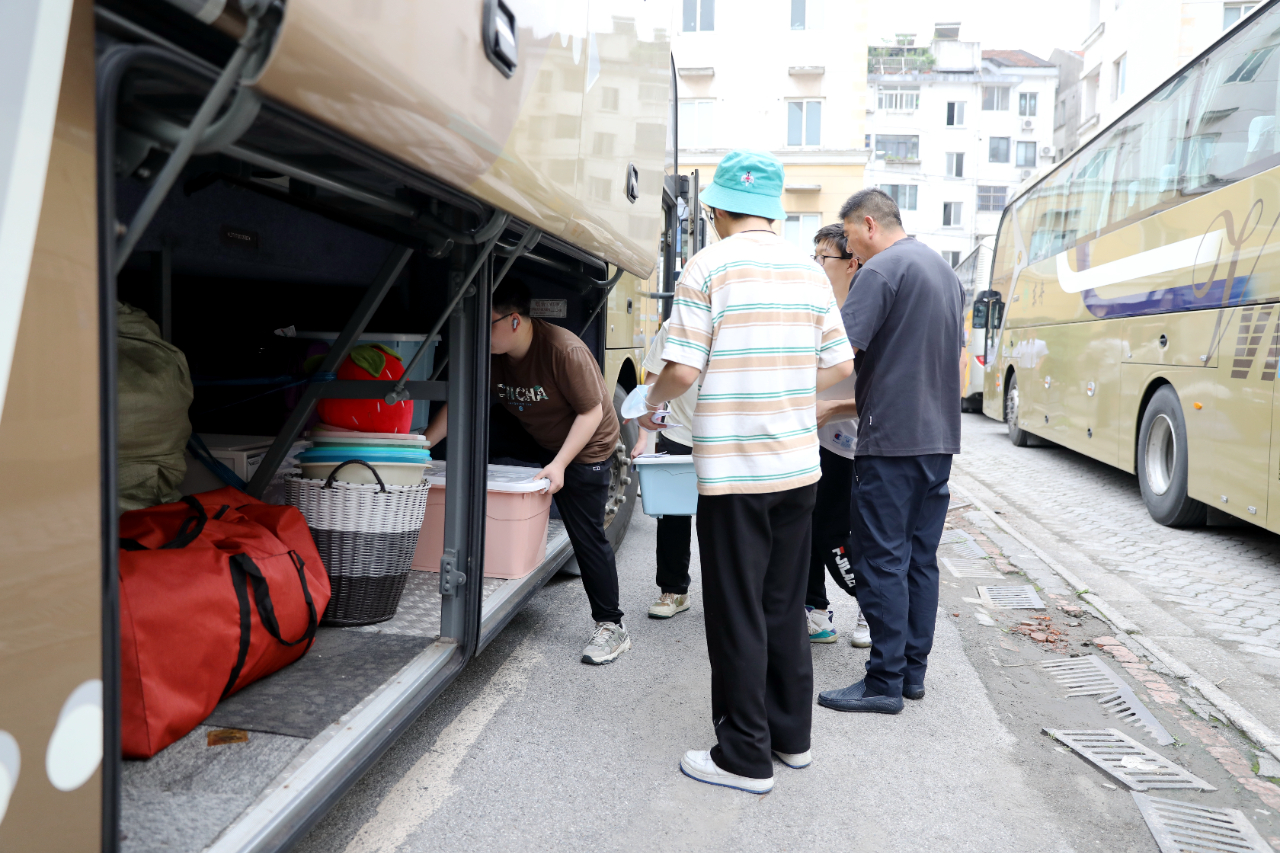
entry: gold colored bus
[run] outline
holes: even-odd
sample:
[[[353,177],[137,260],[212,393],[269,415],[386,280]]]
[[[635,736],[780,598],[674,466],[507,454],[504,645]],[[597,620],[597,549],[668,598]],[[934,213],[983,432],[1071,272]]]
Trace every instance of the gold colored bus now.
[[[508,273],[521,275],[535,293],[535,314],[578,333],[594,351],[616,401],[637,383],[643,354],[641,316],[654,313],[645,292],[669,290],[679,221],[671,3],[659,0],[547,3],[536,0],[461,0],[423,3],[340,0],[4,0],[0,44],[0,374],[0,536],[0,850],[26,853],[151,850],[237,852],[286,850],[363,773],[573,554],[562,529],[551,527],[545,561],[524,579],[484,582],[485,467],[491,430],[488,351],[491,289]],[[117,299],[144,309],[186,358],[196,385],[190,417],[195,432],[260,436],[270,445],[245,490],[260,497],[319,399],[382,396],[450,407],[444,573],[411,579],[419,616],[399,618],[398,633],[342,634],[361,648],[362,688],[292,689],[295,724],[218,723],[249,732],[246,740],[222,745],[205,724],[149,761],[120,760],[117,450],[125,440],[116,406]],[[337,335],[329,356],[338,363],[361,335],[442,340],[429,373],[404,384],[296,379],[306,345]],[[621,543],[637,492],[627,465],[634,424],[617,449],[607,513],[609,539]],[[387,657],[369,645],[392,635],[404,653]],[[313,654],[302,659],[316,666],[342,664]],[[298,677],[296,664],[264,680]]]
[[[1165,525],[1201,525],[1209,507],[1280,532],[1280,443],[1275,380],[1280,361],[1280,150],[1280,6],[1270,2],[1184,67],[1010,204],[999,227],[990,287],[973,322],[985,330],[984,413],[1007,422],[1010,439],[1019,447],[1037,436],[1136,474],[1151,517]]]

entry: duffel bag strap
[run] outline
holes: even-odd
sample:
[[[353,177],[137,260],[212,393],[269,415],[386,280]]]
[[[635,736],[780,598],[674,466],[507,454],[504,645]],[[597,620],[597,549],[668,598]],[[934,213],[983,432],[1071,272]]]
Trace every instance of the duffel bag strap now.
[[[237,659],[222,694],[223,699],[230,693],[240,676],[247,658],[251,640],[251,617],[248,592],[248,578],[253,577],[254,597],[262,624],[275,640],[285,646],[295,646],[305,641],[309,650],[318,626],[318,615],[306,581],[303,560],[294,552],[290,552],[290,557],[297,570],[308,612],[308,625],[302,637],[291,642],[283,639],[272,601],[267,580],[252,558],[245,554],[231,555],[230,562],[232,581],[239,604],[241,632]]]
[[[164,545],[160,546],[160,549],[181,549],[195,541],[201,534],[208,520],[208,515],[200,502],[192,496],[185,496],[182,500],[192,508],[196,514],[185,519],[179,529],[177,536],[172,540]]]

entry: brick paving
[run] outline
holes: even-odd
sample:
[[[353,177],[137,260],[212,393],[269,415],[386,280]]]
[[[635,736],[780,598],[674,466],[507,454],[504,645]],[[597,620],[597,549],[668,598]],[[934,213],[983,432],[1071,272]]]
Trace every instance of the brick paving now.
[[[1004,424],[979,415],[964,415],[963,453],[954,460],[958,472],[977,480],[1054,535],[1086,555],[1096,566],[1115,572],[1199,635],[1212,638],[1258,674],[1274,677],[1280,673],[1280,536],[1252,526],[1212,526],[1196,529],[1171,529],[1153,522],[1144,505],[1136,477],[1058,446],[1015,448],[1008,442]]]

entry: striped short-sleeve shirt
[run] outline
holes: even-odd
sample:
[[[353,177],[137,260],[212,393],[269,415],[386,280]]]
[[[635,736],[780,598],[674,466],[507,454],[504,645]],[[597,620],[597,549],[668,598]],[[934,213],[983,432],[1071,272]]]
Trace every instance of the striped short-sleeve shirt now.
[[[693,451],[700,495],[771,493],[815,483],[820,477],[815,405],[817,369],[853,359],[828,279],[811,258],[772,232],[740,232],[697,253],[685,267],[676,291],[663,359],[701,369],[700,390],[693,420]]]

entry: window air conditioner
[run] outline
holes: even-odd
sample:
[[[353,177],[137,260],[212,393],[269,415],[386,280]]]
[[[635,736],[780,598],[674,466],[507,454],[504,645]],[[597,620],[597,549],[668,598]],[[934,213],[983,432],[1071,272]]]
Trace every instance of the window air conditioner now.
[[[1021,179],[1025,179],[1031,176],[1031,169],[1024,169],[1021,173]]]
[[[1050,156],[1052,153],[1052,148],[1048,146],[1041,147],[1040,154],[1042,156]]]
[[[1024,130],[1029,130],[1033,129],[1034,125],[1033,121],[1030,119],[1025,119],[1022,126]]]

